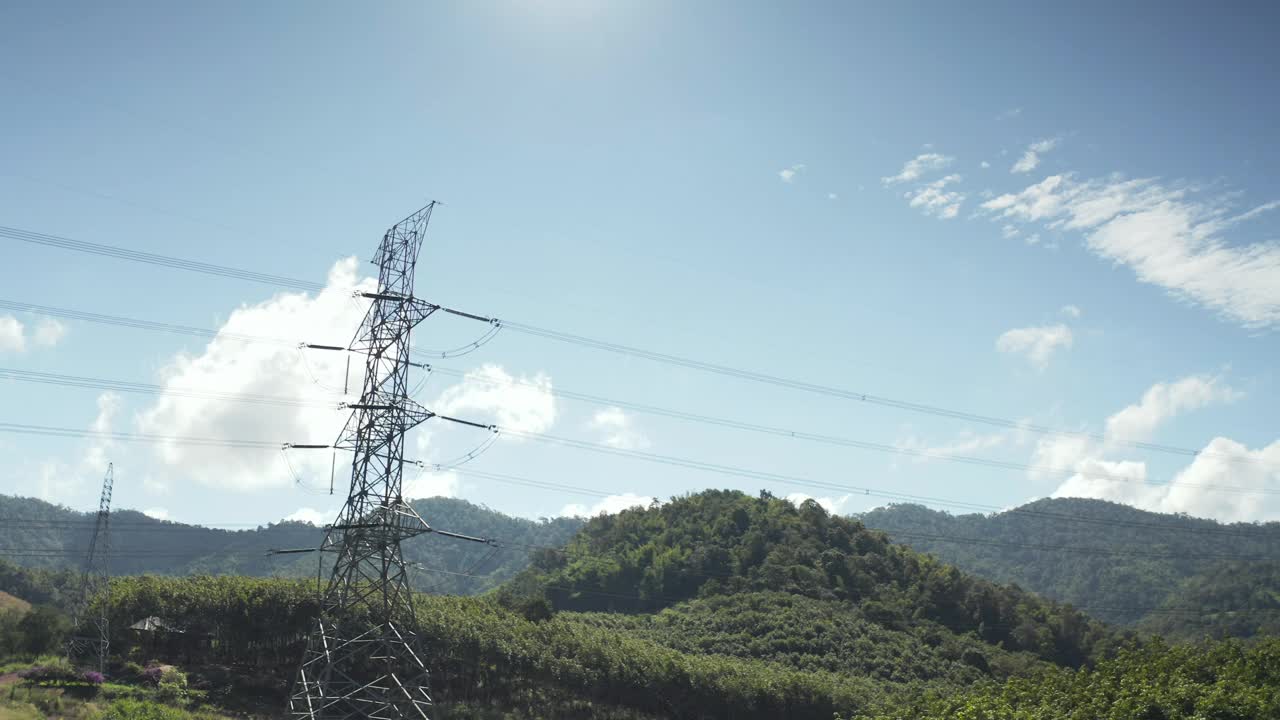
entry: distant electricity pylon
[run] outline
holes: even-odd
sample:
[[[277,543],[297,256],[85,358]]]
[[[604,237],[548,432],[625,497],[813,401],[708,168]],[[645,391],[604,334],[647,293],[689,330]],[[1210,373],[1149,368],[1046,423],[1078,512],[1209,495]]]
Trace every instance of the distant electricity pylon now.
[[[68,642],[68,657],[75,663],[91,651],[96,655],[98,673],[105,673],[109,646],[109,621],[110,575],[109,569],[110,543],[109,531],[111,502],[113,490],[113,465],[109,464],[103,482],[96,521],[83,568],[80,592],[73,607],[73,631],[79,633],[82,622],[88,621],[90,606],[94,598],[99,598],[96,614],[91,621],[97,631],[96,635],[75,634]]]
[[[435,202],[430,204],[388,229],[372,261],[379,268],[377,292],[360,294],[373,302],[348,350],[366,354],[366,364],[360,401],[348,405],[352,412],[334,447],[354,451],[349,495],[335,523],[328,527],[320,551],[334,554],[332,573],[321,597],[319,626],[312,632],[290,698],[291,716],[316,720],[336,718],[426,718],[431,701],[424,657],[414,632],[414,608],[400,543],[433,530],[402,497],[405,432],[434,416],[482,428],[486,426],[436,415],[409,398],[410,330],[440,307],[413,297],[415,264]]]

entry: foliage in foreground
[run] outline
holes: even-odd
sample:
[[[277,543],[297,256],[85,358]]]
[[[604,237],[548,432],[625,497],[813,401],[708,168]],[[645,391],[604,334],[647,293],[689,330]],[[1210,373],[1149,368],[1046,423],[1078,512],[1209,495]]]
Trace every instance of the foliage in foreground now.
[[[948,696],[934,695],[904,703],[891,711],[858,717],[862,720],[904,720],[908,718],[946,718],[958,720],[1251,720],[1280,717],[1280,638],[1268,638],[1248,647],[1235,641],[1198,646],[1188,645],[1169,647],[1156,643],[1140,649],[1129,649],[1089,670],[1047,670],[1032,678],[1013,678],[1002,684],[988,683],[973,690]]]

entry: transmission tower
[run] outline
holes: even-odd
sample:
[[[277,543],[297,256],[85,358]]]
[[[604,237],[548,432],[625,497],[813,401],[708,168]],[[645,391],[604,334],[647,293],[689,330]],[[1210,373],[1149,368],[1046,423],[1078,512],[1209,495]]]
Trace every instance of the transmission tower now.
[[[79,633],[82,622],[89,621],[95,626],[96,635],[80,634],[73,636],[68,643],[68,656],[74,663],[92,651],[96,656],[98,672],[105,674],[109,647],[109,612],[110,578],[109,570],[110,538],[109,534],[110,510],[113,488],[113,465],[109,464],[103,482],[96,521],[83,568],[80,593],[73,608],[73,628]],[[99,599],[97,611],[92,620],[88,619],[90,604],[95,597]]]
[[[332,554],[333,569],[322,594],[318,626],[311,635],[290,698],[291,716],[315,720],[341,718],[426,718],[430,702],[427,669],[414,632],[414,610],[401,545],[404,540],[433,530],[402,497],[405,432],[436,415],[407,397],[411,330],[440,307],[413,297],[415,263],[435,203],[430,204],[388,229],[372,261],[378,268],[378,291],[361,295],[373,301],[349,349],[367,356],[360,401],[348,405],[352,412],[334,447],[354,451],[349,495],[335,523],[328,527],[320,551]]]

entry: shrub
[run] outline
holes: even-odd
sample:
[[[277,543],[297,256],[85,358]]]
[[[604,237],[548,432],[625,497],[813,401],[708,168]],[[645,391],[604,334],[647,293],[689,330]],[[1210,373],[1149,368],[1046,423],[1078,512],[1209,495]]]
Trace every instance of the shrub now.
[[[189,698],[188,679],[186,674],[175,668],[170,667],[164,669],[157,685],[157,697],[166,702],[186,702]]]
[[[101,672],[91,670],[83,673],[82,678],[84,681],[94,685],[100,685],[105,681],[105,677]]]
[[[34,666],[18,672],[18,676],[22,679],[32,683],[41,683],[82,679],[66,659],[57,659],[43,664]]]

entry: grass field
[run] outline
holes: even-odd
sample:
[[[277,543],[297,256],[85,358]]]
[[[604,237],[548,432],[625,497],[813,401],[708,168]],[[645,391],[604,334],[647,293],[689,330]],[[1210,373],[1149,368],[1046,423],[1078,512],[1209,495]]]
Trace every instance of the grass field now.
[[[0,612],[11,610],[16,610],[24,613],[31,608],[29,603],[19,598],[2,591],[0,591]],[[0,720],[6,720],[1,714]]]

